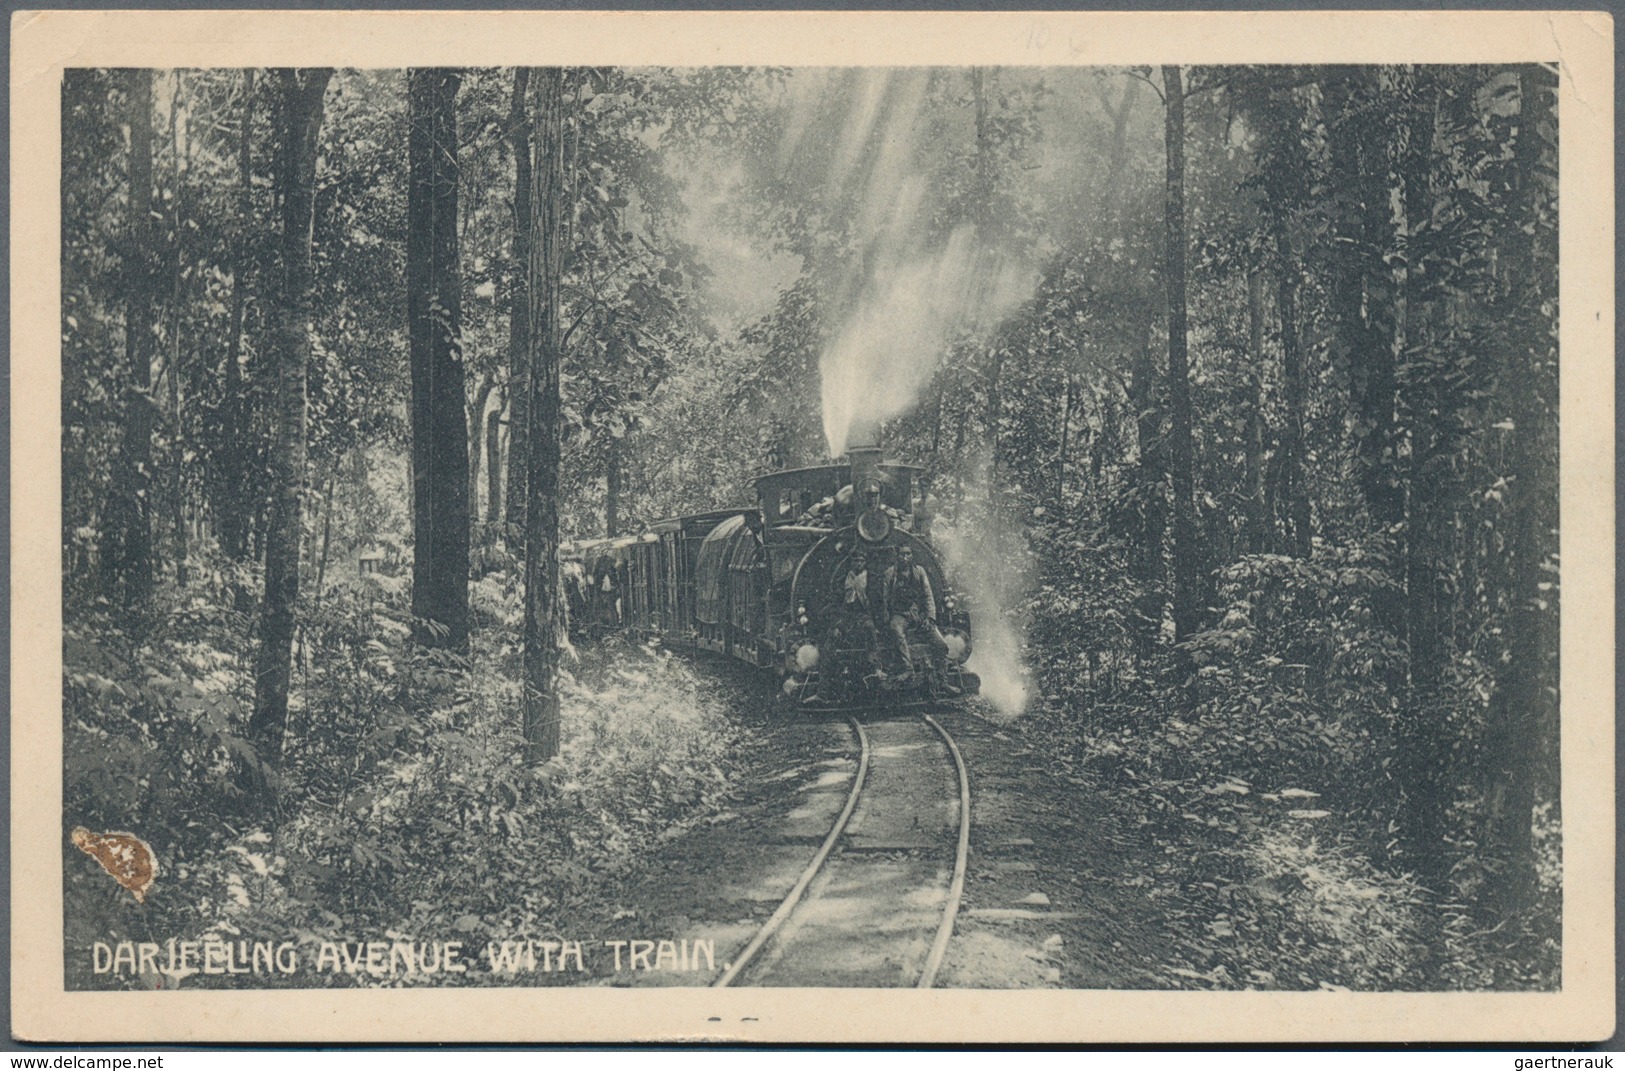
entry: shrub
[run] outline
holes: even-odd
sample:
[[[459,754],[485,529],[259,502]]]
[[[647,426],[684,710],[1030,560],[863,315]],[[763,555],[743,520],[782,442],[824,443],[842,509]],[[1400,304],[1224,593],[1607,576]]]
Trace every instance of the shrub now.
[[[152,934],[316,942],[390,933],[423,939],[548,932],[552,918],[660,840],[721,808],[730,788],[722,764],[740,740],[727,691],[670,654],[614,641],[588,653],[561,681],[562,752],[539,770],[523,765],[515,633],[499,625],[475,633],[469,655],[416,648],[397,613],[359,587],[304,607],[277,814],[266,815],[238,789],[237,766],[254,758],[242,734],[252,696],[247,619],[189,603],[170,606],[148,638],[138,644],[98,615],[65,629],[65,826],[131,830],[150,842],[160,859],[161,878],[141,907],[67,845],[69,985],[141,984],[90,975],[84,951],[95,940],[148,940]],[[482,579],[476,599],[506,621],[504,580],[497,573]],[[351,984],[347,975],[305,973],[270,984]],[[186,985],[229,983],[201,976]]]
[[[1225,609],[1218,625],[1194,635],[1181,646],[1193,672],[1189,687],[1202,737],[1220,767],[1309,782],[1346,804],[1354,804],[1386,777],[1401,700],[1394,683],[1403,680],[1404,653],[1397,639],[1374,622],[1373,601],[1390,590],[1385,570],[1357,549],[1331,550],[1311,561],[1268,554],[1245,557],[1219,573],[1218,593]]]

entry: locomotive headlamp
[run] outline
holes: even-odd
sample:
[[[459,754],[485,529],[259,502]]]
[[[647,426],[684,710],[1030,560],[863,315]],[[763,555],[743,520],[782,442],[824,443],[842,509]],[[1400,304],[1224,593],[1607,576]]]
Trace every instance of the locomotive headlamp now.
[[[884,541],[891,532],[891,521],[879,507],[871,507],[858,516],[856,528],[860,538],[869,543],[878,543]]]
[[[798,648],[796,652],[796,661],[799,668],[804,671],[815,669],[819,662],[819,652],[816,646],[809,643]]]
[[[957,664],[962,664],[967,661],[971,652],[971,644],[969,636],[958,630],[944,630],[943,637],[947,645],[947,653],[950,660]]]

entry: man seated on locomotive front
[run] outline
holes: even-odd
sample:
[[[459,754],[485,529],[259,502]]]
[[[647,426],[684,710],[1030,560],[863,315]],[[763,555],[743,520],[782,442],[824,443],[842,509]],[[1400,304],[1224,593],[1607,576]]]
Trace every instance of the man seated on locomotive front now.
[[[912,547],[905,543],[898,548],[896,564],[886,570],[884,581],[885,604],[889,631],[893,641],[894,654],[902,672],[907,673],[911,668],[907,634],[910,625],[924,633],[931,650],[933,668],[941,675],[947,668],[948,643],[937,626],[934,595],[926,569],[914,563]]]
[[[879,638],[869,591],[869,578],[866,552],[859,547],[850,557],[846,574],[841,583],[841,599],[835,614],[835,648],[847,647],[854,639],[862,643],[868,661],[873,669],[880,670]]]
[[[865,612],[869,611],[867,560],[866,552],[859,548],[854,552],[849,560],[847,573],[843,581],[843,606],[849,611],[860,608]]]

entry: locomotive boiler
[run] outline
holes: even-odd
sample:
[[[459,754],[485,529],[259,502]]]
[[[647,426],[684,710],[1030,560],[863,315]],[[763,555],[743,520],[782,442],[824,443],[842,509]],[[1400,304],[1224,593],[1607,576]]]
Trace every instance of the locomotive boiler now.
[[[898,707],[953,700],[977,692],[980,681],[964,667],[972,649],[971,617],[953,591],[925,530],[920,468],[883,462],[877,427],[855,429],[846,458],[835,464],[770,472],[755,479],[756,506],[683,516],[655,524],[632,536],[565,544],[560,554],[589,586],[593,620],[659,638],[668,646],[712,651],[759,667],[778,676],[784,706],[811,711],[869,707]]]

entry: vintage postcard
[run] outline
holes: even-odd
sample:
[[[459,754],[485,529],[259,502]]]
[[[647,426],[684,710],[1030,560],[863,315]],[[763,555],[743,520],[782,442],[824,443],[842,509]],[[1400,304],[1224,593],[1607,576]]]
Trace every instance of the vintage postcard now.
[[[1593,1040],[1614,1031],[1612,21],[1600,13],[1117,14],[19,12],[12,31],[13,1017],[28,1041],[1213,1042]]]

